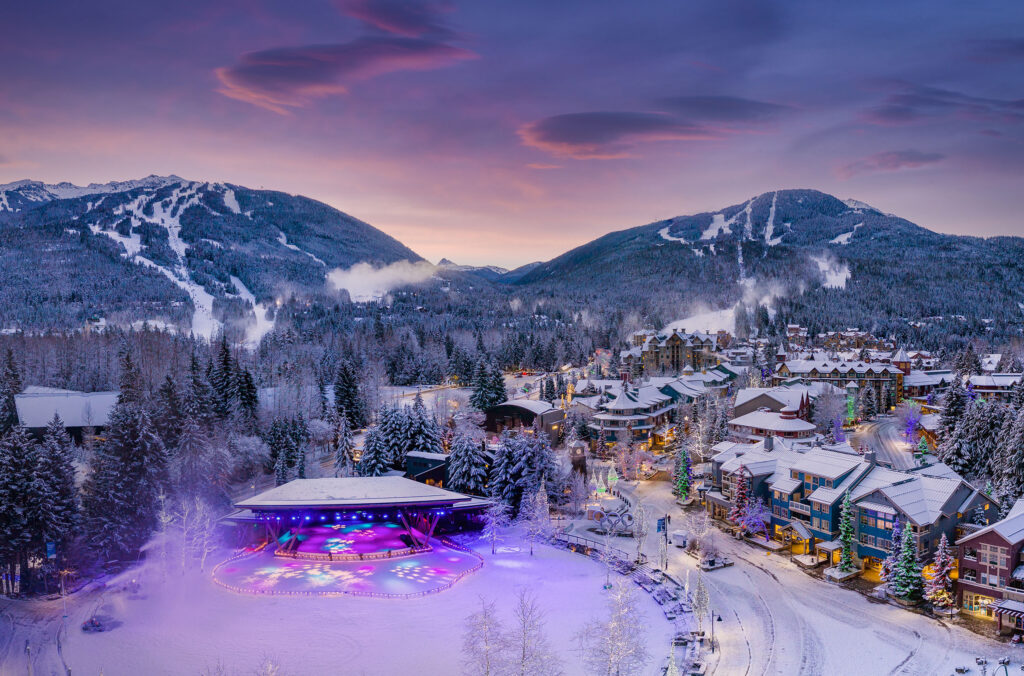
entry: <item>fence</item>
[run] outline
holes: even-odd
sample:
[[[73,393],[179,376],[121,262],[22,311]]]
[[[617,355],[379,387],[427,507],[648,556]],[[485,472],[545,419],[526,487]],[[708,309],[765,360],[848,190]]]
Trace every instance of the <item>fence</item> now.
[[[426,546],[424,547],[411,547],[398,550],[360,554],[342,554],[336,555],[332,552],[308,552],[275,550],[274,555],[279,557],[305,560],[343,562],[400,558],[432,551],[432,547]]]

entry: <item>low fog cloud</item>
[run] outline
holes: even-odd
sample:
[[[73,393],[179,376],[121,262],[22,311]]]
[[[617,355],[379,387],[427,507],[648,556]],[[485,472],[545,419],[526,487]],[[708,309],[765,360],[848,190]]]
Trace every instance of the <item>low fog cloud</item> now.
[[[327,274],[328,282],[336,289],[345,289],[353,302],[377,301],[394,288],[406,285],[422,283],[433,276],[436,267],[424,261],[414,263],[402,260],[379,268],[364,262],[358,263],[347,269],[337,268]]]

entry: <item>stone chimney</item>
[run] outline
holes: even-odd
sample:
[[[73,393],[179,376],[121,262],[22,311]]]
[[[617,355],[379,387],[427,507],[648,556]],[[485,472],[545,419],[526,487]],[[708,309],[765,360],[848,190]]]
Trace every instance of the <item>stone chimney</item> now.
[[[774,448],[774,435],[768,435],[764,440],[763,447],[766,452],[771,452]]]
[[[869,450],[864,453],[864,458],[872,467],[876,465],[876,452]]]

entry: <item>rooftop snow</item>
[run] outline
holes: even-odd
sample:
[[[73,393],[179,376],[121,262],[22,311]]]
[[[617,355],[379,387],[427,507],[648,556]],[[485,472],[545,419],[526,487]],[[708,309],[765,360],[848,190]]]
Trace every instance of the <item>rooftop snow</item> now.
[[[470,500],[468,496],[421,483],[398,476],[366,477],[297,479],[236,503],[236,508],[267,509],[275,508],[296,509],[307,507],[365,507],[401,505],[449,505]]]

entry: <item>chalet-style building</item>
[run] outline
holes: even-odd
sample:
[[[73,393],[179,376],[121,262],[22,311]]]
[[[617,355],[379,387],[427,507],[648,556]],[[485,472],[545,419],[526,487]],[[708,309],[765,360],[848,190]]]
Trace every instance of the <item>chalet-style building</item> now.
[[[557,443],[561,423],[565,416],[565,412],[561,409],[553,406],[547,402],[539,400],[513,399],[501,403],[489,408],[485,412],[485,430],[490,433],[496,435],[505,430],[512,430],[520,428],[531,430],[535,425],[539,426],[542,432],[547,434],[552,444]]]
[[[844,389],[851,382],[856,384],[859,390],[871,386],[878,395],[881,404],[883,393],[887,391],[892,394],[894,401],[898,401],[904,397],[903,381],[906,374],[902,369],[892,364],[869,363],[857,361],[835,361],[827,359],[809,359],[805,360],[788,360],[778,364],[772,376],[773,384],[781,385],[798,378],[804,382],[822,382],[831,384]]]
[[[955,542],[958,525],[979,515],[995,514],[995,504],[942,464],[925,470],[902,472],[878,466],[872,451],[859,456],[848,444],[807,445],[794,441],[769,437],[756,443],[725,442],[714,447],[718,452],[711,461],[711,484],[704,503],[714,518],[725,518],[733,504],[734,488],[740,472],[748,478],[748,496],[764,498],[772,513],[771,537],[791,545],[793,553],[816,554],[819,560],[835,560],[840,546],[838,541],[841,504],[849,490],[854,511],[858,558],[866,574],[875,577],[890,548],[893,521],[897,518],[914,533],[920,562],[929,560],[942,533]]]
[[[621,373],[627,373],[632,377],[680,374],[688,367],[695,371],[710,368],[721,362],[718,351],[729,344],[729,335],[723,332],[712,334],[697,332],[689,334],[677,329],[663,332],[643,331],[634,335],[631,348],[620,353]]]
[[[996,620],[1001,634],[1024,630],[1024,521],[1024,500],[1018,500],[1005,518],[985,527],[966,534],[956,541],[958,564],[957,604],[963,611],[979,617]]]
[[[775,412],[780,412],[784,409],[795,409],[798,417],[804,420],[810,420],[814,401],[823,394],[830,392],[845,398],[846,392],[830,383],[817,383],[797,383],[769,388],[745,388],[737,391],[733,411],[734,418],[759,410],[764,409]]]
[[[799,409],[795,406],[787,406],[777,413],[763,408],[732,419],[728,421],[729,437],[735,441],[756,441],[772,436],[789,440],[809,440],[813,437],[816,427],[813,423],[799,417]]]
[[[968,385],[979,398],[1001,402],[1008,402],[1014,388],[1024,377],[1023,373],[994,373],[982,375],[971,375],[968,379]]]

